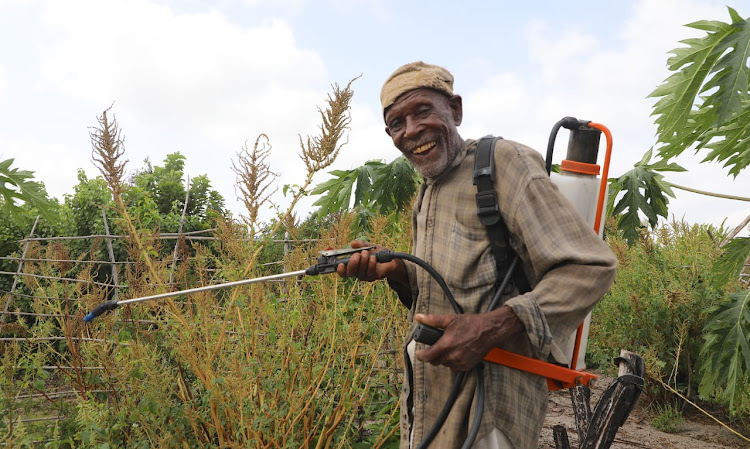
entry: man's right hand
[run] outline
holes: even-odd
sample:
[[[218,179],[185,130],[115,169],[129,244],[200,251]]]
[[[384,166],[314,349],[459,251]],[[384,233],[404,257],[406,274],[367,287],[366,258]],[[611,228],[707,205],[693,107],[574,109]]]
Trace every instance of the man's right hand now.
[[[395,259],[390,262],[384,263],[378,263],[374,254],[386,248],[376,244],[373,250],[364,250],[351,256],[347,265],[339,264],[337,268],[337,274],[342,277],[355,277],[363,281],[373,281],[387,278],[390,280],[401,283],[406,283],[408,278],[405,265],[401,260]],[[349,243],[352,248],[360,248],[372,245],[371,244],[356,240]]]

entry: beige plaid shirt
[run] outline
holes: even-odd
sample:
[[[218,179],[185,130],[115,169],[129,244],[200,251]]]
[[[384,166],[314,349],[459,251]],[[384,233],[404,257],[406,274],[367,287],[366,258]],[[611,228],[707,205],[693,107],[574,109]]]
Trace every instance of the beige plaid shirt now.
[[[503,349],[546,360],[552,357],[564,363],[562,349],[570,336],[599,299],[605,294],[614,278],[616,259],[607,246],[549,180],[542,157],[532,149],[514,142],[500,139],[494,151],[496,176],[495,186],[502,215],[511,235],[511,244],[522,260],[524,270],[534,290],[524,295],[505,298],[504,304],[513,308],[525,326],[526,332],[503,345]],[[436,179],[425,179],[415,203],[413,215],[413,254],[428,262],[443,276],[465,313],[477,313],[486,311],[499,281],[485,226],[478,220],[474,197],[476,189],[472,182],[475,140],[467,140],[449,170]],[[484,376],[487,395],[478,442],[495,427],[505,433],[517,449],[535,449],[546,411],[548,391],[545,378],[494,364],[485,362]],[[455,377],[449,369],[407,358],[407,367],[401,403],[401,448],[408,448],[410,434],[416,447],[428,432],[444,404]],[[423,270],[407,262],[411,291],[398,291],[400,296],[412,301],[410,320],[416,313],[449,314],[454,312],[437,283]],[[455,406],[431,447],[452,448],[463,444],[472,421],[475,378],[469,375]]]

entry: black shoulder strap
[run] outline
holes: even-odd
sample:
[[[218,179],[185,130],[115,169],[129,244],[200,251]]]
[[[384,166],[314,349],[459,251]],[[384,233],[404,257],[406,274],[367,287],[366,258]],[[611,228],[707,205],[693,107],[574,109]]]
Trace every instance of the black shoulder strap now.
[[[496,193],[494,187],[495,172],[494,155],[494,148],[496,143],[501,137],[486,136],[479,140],[475,153],[475,158],[473,176],[473,181],[477,188],[475,196],[477,207],[477,213],[481,223],[486,227],[490,243],[498,271],[498,282],[504,279],[509,268],[514,252],[509,242],[509,232],[501,215]],[[529,292],[531,289],[522,269],[516,269],[513,276],[514,283],[521,293]]]

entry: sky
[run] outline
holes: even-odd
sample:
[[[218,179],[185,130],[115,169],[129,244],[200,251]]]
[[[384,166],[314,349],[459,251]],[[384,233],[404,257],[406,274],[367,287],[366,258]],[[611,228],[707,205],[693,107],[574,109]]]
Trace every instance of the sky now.
[[[684,25],[702,19],[730,21],[725,2],[710,0],[525,1],[289,0],[64,0],[0,0],[0,160],[15,158],[14,167],[33,171],[51,195],[61,200],[74,192],[79,168],[90,178],[100,175],[92,160],[89,133],[103,111],[111,106],[125,139],[126,170],[131,173],[143,168],[145,158],[160,166],[168,154],[178,152],[186,157],[186,176],[207,175],[235,215],[246,214],[237,198],[232,163],[245,144],[251,146],[262,132],[268,136],[273,148],[267,162],[279,176],[274,201],[284,210],[291,200],[282,195],[282,185],[302,183],[306,170],[299,156],[299,138],[317,133],[319,114],[334,83],[344,87],[354,77],[350,131],[336,163],[314,178],[314,184],[330,179],[329,170],[354,168],[369,160],[393,161],[399,154],[384,131],[378,95],[384,79],[400,65],[418,60],[444,66],[455,75],[455,92],[463,97],[464,119],[459,131],[465,139],[491,134],[521,142],[545,153],[551,127],[562,117],[572,116],[604,124],[611,130],[614,141],[610,177],[626,173],[656,141],[650,94],[669,74],[665,62],[680,40],[703,35]],[[670,200],[670,216],[693,223],[737,226],[750,212],[750,204],[674,190],[678,198]],[[702,190],[750,197],[750,170],[733,179],[720,164],[700,164],[702,156],[688,152],[676,160],[689,171],[665,176],[668,181]],[[554,163],[564,158],[567,130],[559,133]],[[744,17],[750,15],[749,0],[733,0],[732,6]],[[297,217],[304,218],[312,209],[313,197],[301,202]]]

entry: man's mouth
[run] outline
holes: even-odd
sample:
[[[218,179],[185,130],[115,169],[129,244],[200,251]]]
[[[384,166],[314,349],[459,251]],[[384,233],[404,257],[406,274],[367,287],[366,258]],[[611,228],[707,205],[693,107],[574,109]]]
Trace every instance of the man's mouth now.
[[[410,152],[414,155],[418,155],[426,152],[430,150],[436,146],[436,142],[433,141],[419,146]]]

